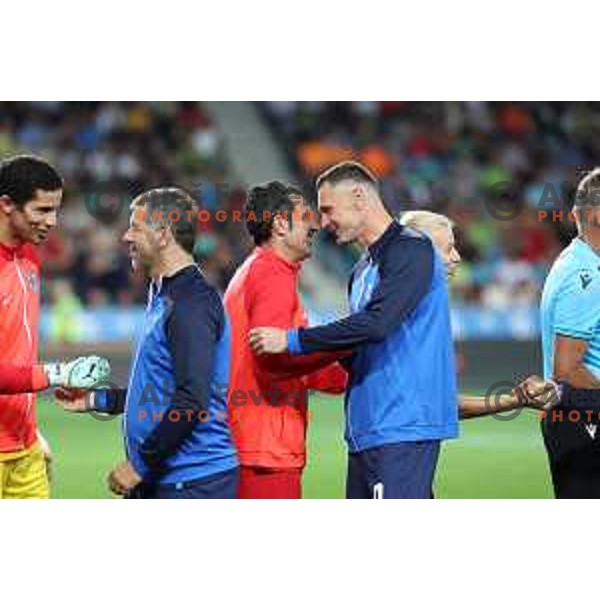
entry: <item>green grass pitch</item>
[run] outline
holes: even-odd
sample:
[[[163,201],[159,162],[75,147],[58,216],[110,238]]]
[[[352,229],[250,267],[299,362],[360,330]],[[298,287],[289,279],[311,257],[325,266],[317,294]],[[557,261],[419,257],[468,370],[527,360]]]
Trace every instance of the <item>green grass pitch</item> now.
[[[444,444],[437,473],[435,491],[437,498],[551,498],[551,484],[536,413],[524,411],[515,420],[501,422],[489,417],[462,422],[460,438]],[[51,402],[40,397],[38,404],[38,423],[51,444],[55,455],[52,494],[54,498],[112,498],[105,482],[107,473],[114,464],[123,458],[120,418],[101,423],[88,415],[68,414]],[[304,498],[343,498],[346,462],[344,443],[342,439],[343,411],[341,398],[317,397],[310,401],[314,417],[309,429],[309,457],[304,479]]]

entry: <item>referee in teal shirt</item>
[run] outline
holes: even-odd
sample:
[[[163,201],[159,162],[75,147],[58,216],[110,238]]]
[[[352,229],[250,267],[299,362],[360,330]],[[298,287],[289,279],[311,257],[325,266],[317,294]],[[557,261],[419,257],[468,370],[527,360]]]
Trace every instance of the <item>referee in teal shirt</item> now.
[[[600,245],[600,168],[596,168],[583,179],[577,189],[575,206],[578,216],[577,224],[578,235],[556,260],[546,280],[541,301],[542,337],[545,378],[552,378],[563,385],[563,398],[561,404],[545,416],[541,424],[550,467],[556,498],[600,498]]]

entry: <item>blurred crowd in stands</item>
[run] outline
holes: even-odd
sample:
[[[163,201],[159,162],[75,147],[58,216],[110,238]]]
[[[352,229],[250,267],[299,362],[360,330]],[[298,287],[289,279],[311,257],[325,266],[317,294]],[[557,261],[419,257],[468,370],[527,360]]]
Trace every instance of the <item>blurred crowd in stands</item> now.
[[[454,300],[472,301],[488,307],[530,305],[537,301],[549,265],[574,233],[574,225],[568,221],[568,209],[574,186],[583,172],[596,164],[600,149],[600,106],[596,103],[572,102],[501,103],[479,102],[271,102],[262,107],[301,177],[307,182],[324,168],[340,160],[357,159],[368,165],[382,181],[383,195],[394,214],[410,209],[428,209],[444,213],[456,223],[459,248],[464,262],[452,284]],[[516,218],[506,221],[495,220],[486,210],[485,199],[499,197],[505,184],[512,192],[512,199],[522,199],[525,208]],[[552,209],[563,210],[563,221],[552,222]],[[543,208],[549,212],[545,219],[539,211]]]
[[[536,303],[549,264],[573,233],[572,225],[538,219],[538,205],[544,194],[560,209],[581,170],[592,165],[600,150],[600,111],[594,103],[536,103],[296,102],[268,102],[258,106],[297,173],[298,181],[314,194],[313,177],[324,168],[348,157],[363,161],[381,178],[383,194],[395,215],[406,209],[426,208],[447,214],[457,225],[457,239],[464,263],[453,283],[453,298],[495,308]],[[130,199],[146,188],[174,183],[190,189],[207,209],[242,210],[245,197],[242,189],[231,185],[223,139],[201,103],[44,102],[0,103],[0,157],[23,151],[47,156],[58,167],[66,180],[66,195],[60,228],[43,251],[47,281],[46,299],[69,298],[70,305],[130,304],[144,301],[143,283],[130,274],[127,253],[119,239],[127,225],[127,211],[123,210],[119,222],[104,225],[90,215],[89,206],[103,198]],[[202,225],[195,252],[205,271],[222,290],[250,248],[249,240],[238,223],[212,221]],[[513,184],[525,200],[527,208],[511,221],[494,220],[486,211],[484,200],[499,181]],[[354,258],[352,249],[341,251],[328,242],[321,242],[321,263],[341,278]]]
[[[123,204],[124,208],[140,192],[151,187],[172,184],[183,185],[207,208],[242,208],[244,200],[244,192],[227,186],[227,163],[220,134],[211,122],[201,103],[50,102],[4,103],[0,104],[0,157],[20,152],[35,153],[51,160],[60,171],[66,182],[65,197],[59,227],[42,251],[46,299],[69,298],[69,302],[97,306],[111,303],[128,304],[145,301],[144,283],[130,273],[127,251],[120,238],[127,226],[128,210],[122,210],[117,221],[104,224],[93,216],[95,205]],[[213,220],[201,226],[203,235],[199,236],[195,252],[203,267],[221,289],[225,286],[235,267],[248,251],[248,239],[228,223],[220,224]]]

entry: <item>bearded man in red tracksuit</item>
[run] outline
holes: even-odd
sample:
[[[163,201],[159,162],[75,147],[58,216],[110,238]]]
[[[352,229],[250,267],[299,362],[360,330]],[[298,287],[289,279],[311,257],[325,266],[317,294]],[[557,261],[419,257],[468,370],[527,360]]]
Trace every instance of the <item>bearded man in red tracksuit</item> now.
[[[246,208],[246,226],[257,247],[233,276],[225,294],[224,302],[231,323],[232,347],[229,398],[230,424],[241,464],[239,498],[301,498],[301,474],[306,463],[307,399],[309,389],[338,395],[344,391],[347,381],[346,372],[336,361],[346,354],[324,353],[304,356],[278,355],[256,356],[249,348],[247,337],[250,330],[262,326],[280,327],[286,329],[307,326],[307,319],[298,294],[298,281],[301,264],[311,253],[313,237],[318,230],[318,221],[299,190],[275,181],[249,190]]]

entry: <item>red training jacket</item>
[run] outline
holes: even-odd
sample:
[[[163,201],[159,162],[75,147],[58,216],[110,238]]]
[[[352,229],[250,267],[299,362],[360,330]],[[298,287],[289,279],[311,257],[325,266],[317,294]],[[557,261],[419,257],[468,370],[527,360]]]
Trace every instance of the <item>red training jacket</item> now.
[[[275,468],[303,468],[306,462],[307,390],[311,389],[334,394],[343,393],[347,382],[347,373],[335,360],[346,354],[322,353],[303,356],[279,355],[255,356],[248,344],[248,334],[251,329],[262,326],[290,329],[307,325],[307,319],[297,291],[300,264],[287,261],[270,249],[258,247],[246,260],[233,277],[225,293],[224,301],[231,326],[232,353],[229,398],[229,415],[234,440],[242,465]]]
[[[40,264],[36,249],[32,244],[25,244],[15,247],[0,244],[0,445],[0,452],[15,452],[29,448],[36,440],[36,390],[47,388],[48,382],[41,366],[37,365],[40,292]]]

